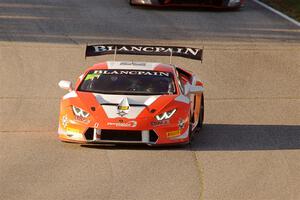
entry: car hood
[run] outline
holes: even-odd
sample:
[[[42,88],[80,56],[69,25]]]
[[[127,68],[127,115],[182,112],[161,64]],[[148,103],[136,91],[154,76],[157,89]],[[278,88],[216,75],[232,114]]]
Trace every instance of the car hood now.
[[[153,117],[159,113],[166,107],[168,106],[178,98],[178,95],[125,95],[100,94],[96,93],[81,92],[77,92],[80,103],[85,109],[91,113],[93,117],[98,118],[104,118],[109,119],[121,117],[132,119],[140,118]],[[129,106],[128,109],[120,110],[121,107],[126,107]],[[125,114],[121,112],[125,112]]]

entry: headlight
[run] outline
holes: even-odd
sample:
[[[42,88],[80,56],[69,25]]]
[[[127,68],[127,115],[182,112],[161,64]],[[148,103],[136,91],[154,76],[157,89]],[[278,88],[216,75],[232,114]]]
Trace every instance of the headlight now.
[[[173,110],[165,112],[161,114],[156,116],[156,119],[160,121],[161,120],[165,120],[171,118],[172,116],[176,111],[176,109],[173,109]]]
[[[240,3],[240,0],[229,0],[228,5],[229,7],[234,6],[235,6]]]
[[[85,111],[80,108],[73,106],[72,105],[72,109],[75,115],[79,117],[87,118],[89,115],[89,113]]]

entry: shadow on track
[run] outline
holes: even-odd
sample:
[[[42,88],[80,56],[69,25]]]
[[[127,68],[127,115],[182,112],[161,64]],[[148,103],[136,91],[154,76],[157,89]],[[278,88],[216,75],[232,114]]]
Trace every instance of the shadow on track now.
[[[269,125],[225,125],[211,124],[205,126],[203,130],[195,140],[192,149],[195,150],[259,150],[277,150],[300,149],[300,126]]]
[[[300,126],[271,125],[233,125],[227,124],[223,125],[217,124],[208,124],[196,135],[192,145],[181,146],[151,147],[140,145],[112,145],[108,146],[98,145],[83,145],[81,147],[118,150],[161,150],[180,151],[184,150],[191,151],[236,151],[259,150],[285,150],[300,149]]]
[[[158,5],[131,5],[132,8],[137,9],[148,11],[149,10],[171,12],[175,11],[179,11],[186,12],[186,11],[191,12],[231,12],[237,12],[243,9],[245,7],[233,8],[225,8],[209,6],[201,5],[197,6],[185,5],[162,5],[164,6]]]

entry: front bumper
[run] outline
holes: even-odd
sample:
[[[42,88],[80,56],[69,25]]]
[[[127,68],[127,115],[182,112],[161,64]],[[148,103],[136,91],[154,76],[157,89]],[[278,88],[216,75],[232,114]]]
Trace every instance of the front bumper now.
[[[157,7],[203,7],[222,8],[236,8],[242,6],[244,0],[181,0],[183,1],[177,0],[173,0],[166,3],[162,3],[158,1],[160,0],[131,0],[131,4],[134,5],[154,6]]]
[[[171,144],[184,143],[188,142],[189,138],[189,127],[188,123],[182,127],[178,127],[178,125],[159,126],[152,129],[145,130],[131,129],[103,129],[91,127],[84,127],[77,124],[70,124],[66,127],[59,126],[58,135],[60,140],[70,142],[85,144],[111,143],[114,144],[122,143],[131,144],[141,144],[154,145]]]
[[[189,139],[189,113],[181,111],[177,111],[177,115],[175,115],[171,118],[166,120],[158,120],[153,117],[143,117],[132,119],[122,117],[112,118],[91,116],[87,118],[78,118],[71,112],[70,112],[66,109],[61,112],[59,120],[58,136],[60,140],[70,142],[87,144],[90,143],[128,143],[154,145],[169,144],[186,143]]]

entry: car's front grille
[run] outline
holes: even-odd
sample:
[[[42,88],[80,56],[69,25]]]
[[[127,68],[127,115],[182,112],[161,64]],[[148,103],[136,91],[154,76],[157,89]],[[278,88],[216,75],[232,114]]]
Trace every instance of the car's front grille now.
[[[181,4],[190,4],[201,3],[204,1],[202,0],[173,0],[172,3]]]
[[[223,0],[173,0],[172,3],[177,4],[198,4],[209,5],[222,6],[223,2]]]
[[[118,141],[123,142],[136,142],[141,143],[139,142],[146,142],[144,141],[143,141],[142,132],[143,131],[123,130],[111,130],[103,129],[99,132],[100,134],[98,140],[99,141],[104,141],[111,142],[109,141],[116,142]],[[158,135],[152,130],[150,130],[149,133],[149,140],[148,142],[153,144],[154,142],[155,144],[158,139]],[[88,128],[84,135],[87,141],[88,140],[93,140],[94,134],[94,129],[92,128]]]
[[[139,142],[142,141],[142,136],[141,131],[122,130],[108,130],[102,129],[101,132],[101,140],[105,140],[110,141],[110,140],[115,141],[135,141]]]

